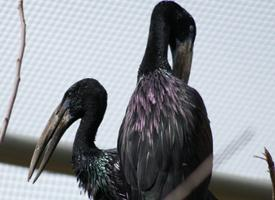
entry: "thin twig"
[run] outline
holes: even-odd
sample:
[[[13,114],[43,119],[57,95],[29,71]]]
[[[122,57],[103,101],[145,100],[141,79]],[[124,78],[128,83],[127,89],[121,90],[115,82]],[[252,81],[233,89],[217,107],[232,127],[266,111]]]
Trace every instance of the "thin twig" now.
[[[9,103],[6,114],[4,117],[0,134],[0,143],[3,142],[4,138],[9,122],[12,111],[16,97],[19,85],[20,79],[20,75],[21,67],[25,49],[26,30],[26,26],[24,14],[23,4],[23,0],[19,0],[18,11],[19,9],[19,14],[21,25],[21,44],[19,52],[19,55],[16,61],[16,77],[15,79],[13,92],[11,97]]]
[[[273,190],[272,199],[275,200],[275,169],[274,162],[271,155],[267,149],[265,147],[265,152],[263,154],[264,157],[257,156],[253,156],[255,157],[266,161],[268,165],[270,175],[273,188]]]
[[[209,176],[212,171],[213,163],[213,156],[211,155],[203,161],[192,173],[192,174],[188,176],[186,180],[185,180],[179,185],[171,192],[166,196],[165,200],[180,200],[184,199],[204,180]]]

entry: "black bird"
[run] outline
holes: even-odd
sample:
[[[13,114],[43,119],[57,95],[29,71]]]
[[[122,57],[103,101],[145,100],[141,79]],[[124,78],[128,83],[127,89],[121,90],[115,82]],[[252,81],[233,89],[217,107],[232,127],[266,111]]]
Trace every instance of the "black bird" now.
[[[208,156],[212,156],[213,149],[211,128],[204,103],[199,93],[193,88],[187,85],[191,65],[193,44],[195,39],[196,31],[195,21],[189,13],[176,3],[169,1],[164,1],[156,5],[152,13],[148,41],[143,59],[139,68],[137,85],[131,97],[119,132],[118,145],[118,153],[120,157],[122,170],[124,173],[126,180],[131,186],[131,191],[140,191],[140,196],[135,199],[155,200],[162,199],[187,177],[201,164]],[[186,198],[189,200],[202,200],[214,198],[208,190],[211,174]],[[169,44],[172,52],[174,69],[172,70],[168,62],[167,57],[168,46]]]
[[[120,168],[119,160],[116,149],[104,150],[97,148],[94,142],[98,128],[103,118],[107,104],[107,93],[103,86],[95,79],[84,79],[72,85],[66,92],[61,102],[53,113],[38,142],[35,149],[30,166],[28,179],[30,179],[44,150],[45,152],[37,174],[33,182],[35,182],[45,167],[62,136],[68,127],[78,119],[81,119],[79,127],[76,134],[73,146],[72,165],[80,187],[91,196],[96,200],[119,200],[128,199],[127,188],[126,182]]]

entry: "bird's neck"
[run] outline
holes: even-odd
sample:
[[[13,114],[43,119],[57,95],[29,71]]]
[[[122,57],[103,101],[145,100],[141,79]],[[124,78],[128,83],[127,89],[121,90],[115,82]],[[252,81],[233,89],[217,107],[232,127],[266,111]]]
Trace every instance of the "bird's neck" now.
[[[94,116],[89,115],[85,115],[81,120],[80,125],[77,131],[74,142],[73,147],[73,152],[77,152],[81,151],[82,153],[83,151],[85,152],[89,151],[93,149],[95,150],[98,149],[95,144],[95,138],[97,131],[98,127],[100,123],[98,120],[96,120]]]
[[[151,21],[148,40],[144,56],[139,69],[139,75],[146,74],[160,68],[168,69],[170,68],[168,62],[167,58],[168,44],[169,44],[170,28],[171,28],[164,18],[163,16],[152,16]]]

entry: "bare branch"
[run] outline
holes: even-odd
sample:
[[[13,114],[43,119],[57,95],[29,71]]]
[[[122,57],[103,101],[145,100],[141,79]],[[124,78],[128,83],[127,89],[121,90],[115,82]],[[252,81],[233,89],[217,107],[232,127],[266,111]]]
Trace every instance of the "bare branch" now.
[[[166,196],[165,200],[180,200],[184,199],[206,178],[209,176],[212,171],[213,163],[213,156],[211,155],[203,161],[192,173],[190,176],[188,176],[186,180],[185,180],[171,192]]]
[[[19,0],[18,11],[19,9],[19,14],[21,25],[21,43],[19,53],[19,55],[16,61],[16,77],[15,79],[13,92],[10,98],[9,103],[6,114],[4,117],[0,134],[0,143],[3,142],[4,138],[9,122],[12,111],[16,97],[19,85],[20,79],[20,75],[21,67],[25,49],[26,30],[26,26],[24,14],[23,4],[23,0]]]
[[[265,147],[265,152],[263,154],[264,157],[257,156],[253,156],[255,157],[266,161],[268,165],[270,175],[273,188],[273,190],[272,199],[275,200],[275,169],[274,162],[271,155],[267,149]]]

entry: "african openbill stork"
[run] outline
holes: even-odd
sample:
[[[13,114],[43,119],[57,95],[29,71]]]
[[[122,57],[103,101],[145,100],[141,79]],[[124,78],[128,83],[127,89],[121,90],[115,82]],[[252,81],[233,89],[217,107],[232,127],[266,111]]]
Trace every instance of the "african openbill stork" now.
[[[193,44],[195,39],[196,31],[195,21],[189,13],[176,3],[169,1],[164,1],[157,4],[153,10],[151,17],[151,21],[147,45],[143,59],[139,67],[137,85],[131,97],[119,132],[118,145],[118,153],[120,157],[122,170],[125,176],[126,180],[130,185],[132,191],[140,191],[140,196],[136,199],[155,200],[162,199],[187,177],[203,161],[213,153],[212,135],[206,109],[203,101],[199,93],[193,88],[187,85],[191,65]],[[211,177],[211,173],[187,198],[189,200],[202,200],[214,198],[208,191],[208,187]],[[174,69],[172,70],[167,59],[168,44],[171,47]]]
[[[44,154],[36,176],[33,182],[35,182],[42,172],[55,149],[62,136],[68,127],[78,119],[81,119],[79,128],[78,128],[73,145],[72,160],[72,165],[80,187],[87,193],[90,198],[92,195],[95,200],[120,200],[127,199],[127,186],[120,168],[119,160],[116,149],[102,150],[97,147],[94,142],[98,128],[103,118],[107,104],[107,93],[103,86],[95,79],[84,79],[72,85],[66,92],[61,102],[51,116],[37,144],[31,161],[28,179],[30,179],[44,151]]]

